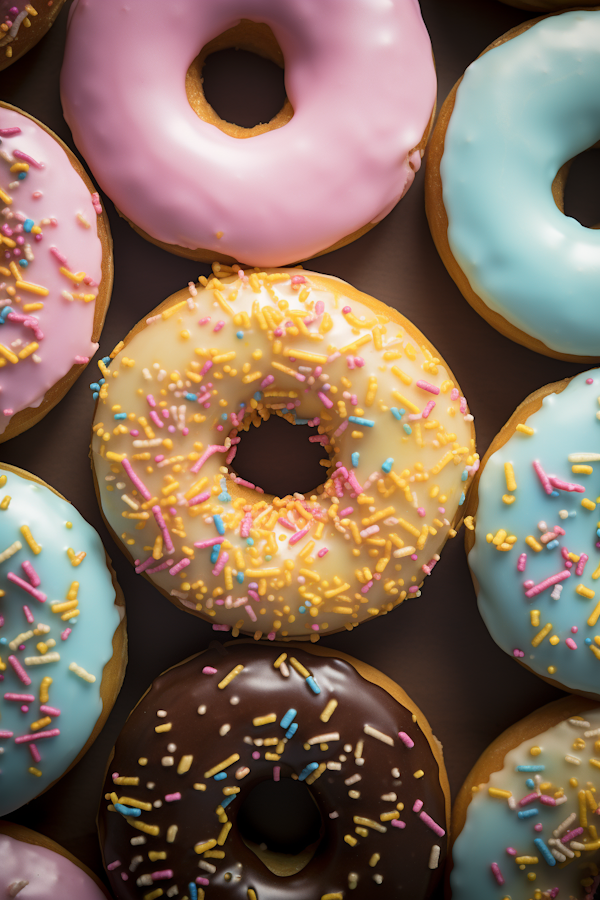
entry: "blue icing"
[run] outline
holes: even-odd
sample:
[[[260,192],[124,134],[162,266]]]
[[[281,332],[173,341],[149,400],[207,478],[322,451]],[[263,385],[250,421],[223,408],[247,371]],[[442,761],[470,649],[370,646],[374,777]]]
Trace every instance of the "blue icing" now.
[[[550,186],[563,164],[600,140],[600,11],[576,11],[544,19],[524,33],[484,54],[468,68],[456,95],[456,102],[447,130],[441,168],[444,204],[449,218],[448,239],[453,254],[475,292],[486,305],[520,329],[561,353],[600,356],[600,320],[596,314],[600,281],[600,231],[587,228],[558,211]]]
[[[115,593],[100,537],[67,501],[61,499],[48,488],[6,470],[7,482],[0,490],[0,501],[7,495],[12,498],[7,509],[0,509],[0,554],[18,540],[23,547],[0,564],[0,587],[5,593],[0,599],[0,615],[5,618],[0,635],[9,641],[40,624],[50,626],[50,632],[25,640],[25,651],[12,650],[6,645],[0,646],[0,658],[6,667],[0,674],[0,731],[13,731],[13,738],[0,739],[0,817],[10,813],[43,791],[67,769],[86,743],[103,708],[99,693],[104,666],[112,656],[112,639],[121,617],[115,602]],[[36,764],[26,744],[15,745],[14,738],[31,733],[30,724],[44,717],[40,710],[40,683],[46,675],[52,678],[47,705],[62,711],[42,731],[58,728],[61,735],[35,741],[42,760]],[[28,582],[21,564],[30,561],[41,581],[38,590],[48,595],[46,602],[42,603],[6,578],[9,571]],[[53,603],[64,602],[73,580],[78,582],[79,617],[69,622],[50,610]],[[25,657],[40,655],[35,644],[54,638],[56,644],[47,651],[60,653],[60,661],[28,666],[24,664]],[[35,698],[26,714],[21,711],[22,703],[4,699],[6,693],[32,694]],[[21,683],[7,658],[10,654],[17,658],[33,682],[29,685]],[[67,668],[72,661],[97,678],[94,684],[88,683]],[[20,530],[26,524],[42,551],[36,555],[32,552]],[[68,547],[87,554],[84,560],[74,568],[67,554]],[[34,617],[34,624],[28,624],[22,606],[27,605]],[[60,635],[68,626],[73,630],[65,642]],[[42,772],[40,778],[27,771],[32,765]],[[65,527],[68,520],[73,528]]]
[[[546,396],[540,409],[527,418],[527,425],[536,431],[531,437],[516,431],[508,442],[488,459],[479,483],[479,500],[476,518],[476,542],[469,555],[469,563],[479,587],[478,606],[484,621],[496,643],[510,655],[515,648],[524,651],[523,663],[539,675],[554,678],[571,690],[597,692],[600,681],[600,660],[593,651],[600,653],[600,618],[591,626],[588,621],[600,600],[600,579],[592,578],[600,563],[600,550],[596,547],[600,505],[595,509],[587,509],[581,505],[583,498],[595,503],[600,494],[600,461],[590,460],[593,474],[574,474],[568,456],[575,453],[600,454],[600,422],[596,416],[599,411],[600,369],[575,376],[563,392]],[[585,553],[589,558],[581,576],[576,575],[576,564],[571,567],[571,576],[562,581],[562,591],[558,600],[551,598],[552,587],[531,598],[525,596],[525,580],[538,584],[548,577],[566,571],[562,548],[579,556]],[[538,460],[546,474],[585,487],[585,493],[560,491],[559,498],[547,496],[533,467],[533,460]],[[541,538],[538,522],[545,522],[550,530],[559,525],[566,533],[558,538],[560,548],[535,552],[524,541],[529,536]],[[500,528],[518,538],[512,549],[504,553],[486,541],[486,534],[497,534]],[[517,487],[512,505],[506,505],[501,498],[507,491],[504,469],[505,461],[513,465]],[[549,622],[553,627],[536,647],[530,642]],[[517,570],[517,560],[522,553],[527,553],[526,568],[522,573]],[[531,625],[531,609],[539,610],[539,626]],[[589,598],[575,592],[580,585],[595,593]],[[578,649],[572,649],[564,642],[573,639]],[[554,634],[561,640],[555,646],[549,641]]]

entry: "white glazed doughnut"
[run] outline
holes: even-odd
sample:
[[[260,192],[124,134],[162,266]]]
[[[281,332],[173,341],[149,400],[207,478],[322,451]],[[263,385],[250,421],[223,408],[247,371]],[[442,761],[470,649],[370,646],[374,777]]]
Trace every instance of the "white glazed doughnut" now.
[[[215,629],[275,637],[307,636],[354,626],[416,595],[462,515],[463,495],[478,464],[471,416],[450,371],[421,333],[394,310],[334,278],[292,269],[214,277],[199,294],[194,285],[168,299],[119,346],[101,387],[91,447],[100,501],[109,526],[142,571],[177,605],[211,620]],[[237,476],[232,468],[241,432],[269,417],[273,411],[295,424],[317,424],[330,459],[326,481],[312,494],[273,498]]]

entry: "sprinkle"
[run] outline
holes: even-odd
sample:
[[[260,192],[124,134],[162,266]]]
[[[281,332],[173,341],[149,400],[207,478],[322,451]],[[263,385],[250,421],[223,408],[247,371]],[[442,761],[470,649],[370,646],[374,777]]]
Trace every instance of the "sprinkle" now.
[[[404,732],[399,732],[398,735],[402,742],[407,748],[411,749],[414,747],[414,743],[410,737]]]
[[[394,740],[389,736],[368,725],[364,725],[364,733],[390,746],[394,746]]]
[[[238,663],[225,677],[218,685],[218,688],[222,690],[230,684],[244,668],[244,666]],[[204,777],[210,777],[209,775]]]
[[[8,656],[8,662],[10,663],[21,682],[27,686],[32,683],[31,678],[27,674],[18,661],[14,655],[10,655],[12,656]]]
[[[540,852],[547,864],[551,866],[556,866],[556,860],[553,856],[549,848],[541,838],[535,838],[533,842]]]
[[[204,778],[210,778],[232,765],[240,759],[239,754],[235,753],[219,764],[218,764],[211,769],[204,773]]]
[[[75,673],[79,677],[85,681],[89,683],[94,683],[96,680],[96,676],[89,673],[82,667],[73,662],[69,664],[69,670]]]
[[[496,881],[499,885],[503,885],[505,883],[498,864],[494,862],[490,867]]]

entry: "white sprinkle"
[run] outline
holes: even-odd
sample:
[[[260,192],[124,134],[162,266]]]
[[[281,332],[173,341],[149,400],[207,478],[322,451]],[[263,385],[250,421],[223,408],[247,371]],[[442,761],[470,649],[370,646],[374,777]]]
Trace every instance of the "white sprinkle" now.
[[[433,844],[431,850],[428,864],[428,868],[433,870],[437,868],[439,864],[441,849],[439,845]]]
[[[221,736],[225,736],[231,729],[231,725],[229,724],[223,724],[219,729],[219,735]]]
[[[352,751],[352,745],[348,744],[345,744],[343,748],[345,753],[351,753]]]
[[[200,868],[212,874],[216,873],[216,866],[204,860],[200,860],[199,864],[199,868]]]
[[[161,765],[165,766],[166,767],[173,766],[174,764],[174,758],[171,756],[164,756],[161,760]]]
[[[158,809],[162,807],[162,802],[160,799],[153,802],[153,806]]]
[[[235,775],[236,780],[240,780],[247,776],[251,770],[247,767],[241,767],[236,770]]]
[[[290,674],[289,668],[285,662],[280,663],[279,670],[283,677],[287,678],[291,675]]]
[[[135,836],[130,839],[130,844],[133,846],[141,845],[146,843],[146,837],[142,835],[138,836]]]
[[[32,665],[37,665],[47,663],[60,661],[60,655],[57,651],[39,656],[26,657],[24,661],[27,666]],[[89,674],[83,670],[87,677],[83,679],[92,683],[96,680],[95,676],[87,675]],[[75,671],[72,667],[76,664],[72,663],[68,666],[70,670]],[[79,675],[79,672],[75,673]]]
[[[578,453],[573,453],[568,455],[568,461],[574,463],[591,462],[600,460],[600,453],[590,452],[580,452]]]
[[[573,812],[553,831],[553,836],[556,838],[560,837],[563,833],[569,829],[571,825],[577,818],[577,814]]]
[[[574,718],[570,718],[568,721],[570,725],[581,728],[585,728],[589,729],[591,723],[582,719]]]
[[[362,780],[362,776],[358,774],[354,774],[354,775],[348,778],[344,781],[345,785],[349,786]]]
[[[394,767],[391,771],[391,773],[392,777],[396,779],[400,778],[400,771],[398,768]]]
[[[336,811],[329,813],[329,818],[331,819],[335,819],[339,817],[339,813]]]
[[[555,600],[559,600],[563,589],[563,584],[556,584],[553,589],[550,595],[551,599]]]
[[[166,838],[168,843],[173,843],[176,838],[178,830],[178,826],[174,824],[168,827]]]
[[[134,872],[137,868],[143,861],[143,856],[138,855],[133,858],[129,867],[129,872]]]
[[[381,884],[383,880],[383,876],[379,874],[374,874],[372,877],[376,884]]]
[[[600,728],[595,728],[597,729],[590,730],[585,732],[584,735],[585,738],[595,737],[599,735],[600,735]]]
[[[157,710],[156,715],[161,718],[164,718],[168,715],[167,711],[160,709],[162,710]]]
[[[0,554],[0,563],[4,562],[12,556],[17,552],[22,549],[22,544],[18,541],[16,541],[6,549]]]
[[[571,755],[566,755],[565,757],[565,761],[576,765],[580,765],[581,764],[581,760]]]
[[[332,761],[325,764],[327,765],[327,769],[331,770],[338,771],[342,769],[341,763]]]
[[[239,697],[236,696],[232,696],[229,701],[231,705],[235,706],[239,704],[240,700]]]
[[[175,885],[171,886],[166,892],[166,896],[170,898],[176,896],[179,892],[179,888]]]
[[[198,715],[203,715],[205,714],[207,710],[207,706],[203,704],[198,707],[197,711]]]
[[[333,741],[340,741],[340,736],[338,732],[315,736],[307,740],[308,745],[332,742]]]
[[[387,794],[381,795],[380,799],[386,802],[396,802],[397,798],[397,797],[396,793],[392,792]]]
[[[136,879],[136,885],[140,887],[150,886],[153,883],[151,874],[145,874]]]
[[[356,790],[350,790],[348,793],[349,797],[353,799],[359,799],[360,797],[360,792]]]
[[[356,757],[358,758],[355,758],[355,764],[358,766],[363,766],[365,761],[364,758],[360,757]]]
[[[149,790],[154,790],[155,786],[155,783],[151,781],[150,781],[146,783],[146,788]]]
[[[173,743],[169,743],[167,746],[167,749],[169,753],[174,753],[177,749],[177,745]]]

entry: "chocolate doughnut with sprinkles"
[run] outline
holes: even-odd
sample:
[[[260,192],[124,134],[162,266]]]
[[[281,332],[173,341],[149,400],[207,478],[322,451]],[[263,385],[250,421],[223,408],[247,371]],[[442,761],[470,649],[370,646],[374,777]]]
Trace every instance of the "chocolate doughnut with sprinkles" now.
[[[0,71],[18,59],[38,42],[51,27],[58,15],[65,0],[33,0],[33,2],[24,2],[24,0],[0,0]]]
[[[215,629],[264,636],[317,638],[324,632],[351,628],[420,595],[421,584],[437,563],[447,538],[455,535],[462,519],[466,491],[478,466],[472,415],[448,366],[424,336],[396,310],[336,279],[300,269],[249,271],[215,265],[216,274],[169,297],[99,364],[103,378],[91,386],[98,401],[92,439],[92,456],[98,496],[107,524],[141,573],[180,608],[208,619]],[[289,494],[275,497],[237,473],[235,456],[246,431],[262,425],[273,414],[292,424],[300,442],[309,436],[302,425],[315,425],[319,433],[307,439],[323,443],[327,456],[321,485],[305,493],[296,490],[292,464]],[[265,460],[278,453],[264,440]]]
[[[102,849],[111,886],[119,900],[157,900],[160,896],[185,900],[304,900],[308,897],[334,900],[380,896],[416,900],[430,896],[441,874],[445,855],[449,790],[440,747],[423,715],[401,689],[380,672],[350,657],[319,647],[300,644],[258,645],[250,641],[237,641],[224,646],[217,645],[167,671],[157,679],[128,718],[109,764],[99,822]],[[318,824],[290,838],[305,799],[316,814]],[[277,801],[280,790],[288,802]]]

